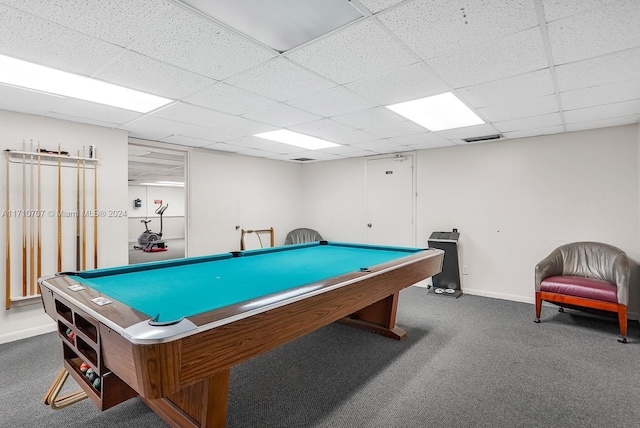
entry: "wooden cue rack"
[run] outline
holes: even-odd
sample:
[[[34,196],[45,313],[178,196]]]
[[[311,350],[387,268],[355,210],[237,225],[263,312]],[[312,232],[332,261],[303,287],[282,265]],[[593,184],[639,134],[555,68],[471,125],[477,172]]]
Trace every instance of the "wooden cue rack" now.
[[[32,142],[30,150],[5,150],[6,169],[5,192],[5,206],[2,210],[5,224],[6,255],[5,268],[5,309],[40,302],[40,291],[37,281],[42,272],[76,270],[76,258],[87,258],[87,239],[94,250],[93,265],[85,268],[97,268],[97,220],[103,213],[97,209],[97,171],[98,159],[94,157],[70,156],[60,150],[59,145],[54,152],[41,150],[39,144],[35,152]],[[86,221],[86,217],[93,217],[91,234],[84,227],[76,231],[76,220],[81,218]],[[95,170],[89,176],[95,178],[76,182],[76,174],[85,174],[86,169]],[[66,251],[77,245],[82,251],[76,252]],[[82,235],[82,248],[76,238],[77,233]],[[87,200],[93,209],[85,209]]]

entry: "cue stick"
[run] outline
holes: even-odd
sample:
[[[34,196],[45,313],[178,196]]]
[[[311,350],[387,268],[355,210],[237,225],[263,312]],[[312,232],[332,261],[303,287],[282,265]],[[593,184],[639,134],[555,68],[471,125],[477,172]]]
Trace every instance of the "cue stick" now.
[[[85,150],[83,145],[82,175],[83,173],[82,184],[82,270],[86,270],[86,260],[87,256],[86,249],[86,167]]]
[[[23,153],[22,158],[23,162],[23,166],[22,193],[22,204],[23,210],[21,214],[23,219],[22,224],[23,237],[22,260],[22,272],[23,276],[22,281],[22,297],[26,296],[27,292],[27,231],[26,227],[27,227],[25,211],[26,205],[26,166],[25,143],[23,139]]]
[[[80,272],[80,259],[81,250],[80,237],[80,152],[78,149],[77,154],[77,174],[76,211],[76,270]]]
[[[34,269],[35,265],[34,261],[35,255],[34,230],[35,223],[33,214],[34,202],[34,169],[33,154],[30,154],[30,177],[29,200],[29,212],[31,216],[29,220],[30,253],[29,274],[29,296],[34,295],[35,288],[34,285]],[[30,147],[30,152],[33,153],[33,142],[31,140]]]
[[[94,161],[94,241],[94,266],[93,264],[94,269],[98,269],[98,214],[97,210],[98,206],[98,198],[97,194],[98,190],[97,181],[97,161]],[[94,146],[93,155],[94,159],[97,159],[97,150]]]
[[[6,288],[5,305],[6,310],[10,309],[11,303],[11,268],[10,245],[10,184],[9,186],[10,173],[9,169],[10,165],[10,152],[5,150],[6,158],[6,213],[7,211],[6,220],[6,238],[5,236],[6,244],[6,279],[5,286]]]
[[[58,143],[58,179],[57,210],[58,222],[57,220],[58,237],[58,241],[57,268],[58,272],[62,272],[62,228],[61,205],[61,153],[60,146]]]
[[[37,203],[37,209],[38,213],[37,222],[37,264],[36,277],[39,278],[41,277],[41,262],[42,258],[41,235],[41,221],[42,217],[41,206],[41,157],[38,153],[38,162],[37,185],[38,190]],[[37,288],[37,294],[40,294],[40,287],[38,283]],[[40,143],[38,142],[37,152],[40,153]]]

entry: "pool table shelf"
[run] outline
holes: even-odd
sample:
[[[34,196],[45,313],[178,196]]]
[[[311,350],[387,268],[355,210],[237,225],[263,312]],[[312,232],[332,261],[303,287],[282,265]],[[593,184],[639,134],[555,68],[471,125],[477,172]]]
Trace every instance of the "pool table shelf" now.
[[[77,308],[72,308],[72,304],[55,297],[54,301],[55,313],[54,318],[57,322],[59,336],[62,340],[63,352],[63,367],[72,377],[92,401],[102,410],[110,408],[130,398],[137,396],[136,392],[114,374],[102,363],[101,346],[99,331],[99,322]],[[95,388],[79,367],[84,361],[101,379],[99,388]],[[74,332],[73,338],[68,336],[67,330]],[[49,393],[45,398],[45,403],[49,405]]]

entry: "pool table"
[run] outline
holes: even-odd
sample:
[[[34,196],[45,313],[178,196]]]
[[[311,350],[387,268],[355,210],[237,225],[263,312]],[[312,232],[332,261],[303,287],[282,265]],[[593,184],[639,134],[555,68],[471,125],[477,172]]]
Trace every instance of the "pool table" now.
[[[439,273],[444,255],[441,250],[366,245],[323,241],[318,242],[79,272],[60,273],[39,279],[45,312],[56,321],[63,346],[63,366],[99,407],[104,410],[137,395],[172,426],[224,427],[226,422],[229,375],[231,367],[335,321],[339,321],[401,340],[407,333],[394,323],[400,290]],[[96,388],[87,380],[80,367],[84,361],[102,381]]]

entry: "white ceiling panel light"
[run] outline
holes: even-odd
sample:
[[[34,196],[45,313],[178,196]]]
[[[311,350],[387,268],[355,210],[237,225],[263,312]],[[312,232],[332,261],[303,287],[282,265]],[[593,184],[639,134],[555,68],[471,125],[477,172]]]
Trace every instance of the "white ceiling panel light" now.
[[[0,83],[78,99],[144,113],[154,110],[173,101],[168,99],[115,85],[94,79],[53,69],[2,55],[0,55]]]
[[[442,94],[406,102],[385,106],[393,111],[422,126],[431,131],[439,131],[476,125],[486,123],[463,103],[451,92],[447,92]]]
[[[214,2],[206,0],[182,0],[182,2],[279,52],[284,52],[330,32],[358,19],[364,16],[348,0],[245,0],[240,2],[236,0],[218,0]]]
[[[335,143],[287,130],[276,130],[278,131],[273,131],[256,134],[253,136],[260,138],[266,139],[307,149],[310,150],[315,150],[341,146]]]

